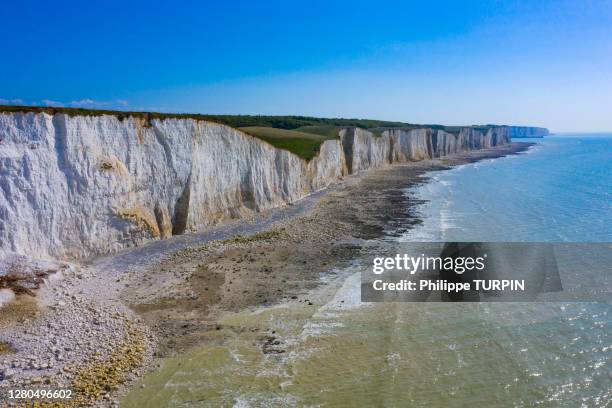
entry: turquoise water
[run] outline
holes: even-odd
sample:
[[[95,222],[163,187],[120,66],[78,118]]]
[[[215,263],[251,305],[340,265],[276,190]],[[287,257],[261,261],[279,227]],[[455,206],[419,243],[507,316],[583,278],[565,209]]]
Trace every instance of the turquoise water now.
[[[518,141],[534,141],[538,144],[524,154],[465,165],[446,171],[431,173],[431,182],[408,192],[428,201],[419,208],[424,220],[423,225],[407,234],[406,239],[416,241],[535,241],[570,242],[612,242],[612,135],[588,135],[568,134],[540,139],[518,139]]]

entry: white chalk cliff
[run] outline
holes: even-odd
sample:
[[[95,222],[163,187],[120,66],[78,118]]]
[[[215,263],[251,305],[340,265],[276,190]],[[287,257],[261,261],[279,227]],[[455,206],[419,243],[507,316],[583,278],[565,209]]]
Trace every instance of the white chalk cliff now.
[[[434,129],[390,130],[377,137],[364,129],[350,128],[340,131],[340,139],[324,141],[317,156],[308,162],[287,151],[278,149],[229,126],[190,119],[154,119],[149,123],[134,117],[120,119],[114,116],[71,116],[61,113],[0,113],[0,253],[16,253],[38,258],[74,259],[114,251],[152,239],[161,239],[206,227],[224,220],[293,202],[340,179],[345,175],[396,162],[414,161],[507,143],[512,135],[511,127],[488,128],[484,133],[472,128],[464,128],[457,135]]]
[[[548,128],[536,127],[511,126],[509,125],[509,130],[514,138],[541,138],[550,134]]]

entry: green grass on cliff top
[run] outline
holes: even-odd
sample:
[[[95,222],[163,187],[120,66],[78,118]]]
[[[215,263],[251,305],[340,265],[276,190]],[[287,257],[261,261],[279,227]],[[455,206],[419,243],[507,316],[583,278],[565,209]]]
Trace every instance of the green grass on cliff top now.
[[[182,113],[137,112],[75,108],[26,106],[0,105],[0,113],[26,112],[55,114],[60,113],[72,116],[93,116],[112,115],[121,120],[131,117],[139,118],[144,120],[144,126],[151,126],[152,119],[189,119],[200,120],[223,124],[238,129],[267,142],[278,148],[287,150],[307,160],[315,157],[323,141],[337,138],[340,130],[347,127],[357,127],[369,130],[379,136],[384,130],[401,128],[405,129],[424,128],[443,129],[455,133],[459,127],[447,127],[440,125],[417,125],[408,123],[367,119],[322,118],[302,116],[227,115],[213,115]]]
[[[321,118],[302,116],[276,116],[254,115],[217,115],[182,113],[134,112],[130,111],[100,110],[77,108],[53,107],[0,105],[0,112],[30,112],[39,113],[44,112],[50,114],[62,113],[72,116],[91,116],[112,115],[122,119],[129,117],[136,117],[150,121],[154,119],[190,119],[201,120],[224,124],[235,128],[256,126],[286,129],[296,129],[303,126],[325,126],[370,128],[383,126],[394,127],[411,126],[407,123],[366,119]]]
[[[322,134],[312,132],[315,131],[321,131],[321,128],[311,129],[307,127],[301,127],[294,130],[274,128],[270,127],[251,126],[249,127],[243,127],[239,128],[241,131],[265,141],[278,148],[287,150],[307,160],[311,159],[317,155],[320,146],[323,141],[334,138],[338,136],[338,129],[332,128]]]

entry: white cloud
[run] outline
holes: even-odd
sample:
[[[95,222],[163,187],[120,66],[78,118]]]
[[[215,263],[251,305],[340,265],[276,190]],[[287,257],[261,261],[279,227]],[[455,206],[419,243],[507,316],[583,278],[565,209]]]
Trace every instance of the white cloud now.
[[[41,101],[45,106],[56,107],[62,107],[65,105],[61,102],[45,99]]]
[[[121,99],[106,101],[101,101],[88,98],[66,102],[48,99],[43,99],[39,101],[27,102],[22,99],[17,98],[13,99],[4,98],[0,98],[0,105],[13,105],[36,106],[59,107],[85,108],[100,109],[120,109],[130,107],[128,100]]]
[[[72,101],[66,105],[68,106],[77,108],[109,108],[126,107],[130,105],[126,100],[118,99],[120,100],[104,101],[99,101],[88,98],[84,99]]]
[[[8,99],[0,98],[0,105],[23,105],[25,104],[23,100],[21,99]]]
[[[121,99],[106,101],[100,101],[88,98],[66,102],[59,101],[48,99],[44,99],[37,102],[27,103],[20,99],[4,99],[0,98],[0,105],[30,105],[34,106],[39,105],[51,107],[61,107],[84,108],[113,109],[125,108],[131,105],[128,101]]]
[[[68,104],[73,107],[83,107],[96,105],[96,101],[95,101],[91,99],[81,99],[83,100],[73,101]]]

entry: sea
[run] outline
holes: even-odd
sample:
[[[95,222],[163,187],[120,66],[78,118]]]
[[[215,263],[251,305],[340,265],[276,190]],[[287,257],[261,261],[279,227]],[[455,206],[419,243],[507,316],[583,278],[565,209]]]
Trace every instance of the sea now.
[[[142,379],[124,399],[121,406],[237,407],[608,407],[612,400],[612,301],[501,303],[362,303],[360,297],[360,259],[351,266],[329,275],[311,297],[316,308],[307,308],[291,303],[223,316],[220,330],[212,331],[202,346],[186,354],[160,360],[156,369]],[[451,169],[431,172],[427,183],[404,191],[422,201],[417,210],[423,222],[400,237],[399,241],[487,241],[612,243],[612,134],[565,134],[536,139],[518,139],[536,144],[522,154],[462,165]],[[261,333],[273,334],[279,353],[261,353]],[[610,279],[611,267],[600,270],[601,283]],[[598,278],[587,285],[598,286]]]
[[[427,201],[421,210],[425,224],[410,233],[405,239],[427,241],[480,241],[565,242],[612,242],[612,136],[603,134],[584,135],[576,134],[551,135],[543,139],[516,139],[517,141],[538,140],[536,145],[523,154],[458,166],[450,170],[432,173],[430,182],[411,191]]]

